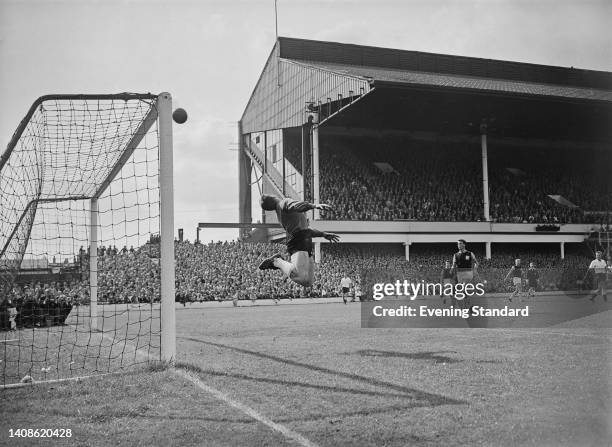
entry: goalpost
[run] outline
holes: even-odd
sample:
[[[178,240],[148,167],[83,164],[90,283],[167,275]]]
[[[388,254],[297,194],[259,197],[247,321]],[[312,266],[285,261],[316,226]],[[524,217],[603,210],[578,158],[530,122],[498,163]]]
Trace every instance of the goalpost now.
[[[36,100],[19,125],[0,160],[0,387],[26,380],[52,380],[118,371],[152,361],[173,362],[175,358],[174,281],[172,99],[170,93],[152,94],[121,93],[110,95],[47,95]]]

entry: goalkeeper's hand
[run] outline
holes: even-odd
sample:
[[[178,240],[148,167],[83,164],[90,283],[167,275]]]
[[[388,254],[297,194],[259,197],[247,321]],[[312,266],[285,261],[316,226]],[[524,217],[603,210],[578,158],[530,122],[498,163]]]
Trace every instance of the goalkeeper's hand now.
[[[313,207],[316,209],[322,210],[326,211],[331,210],[334,208],[330,205],[326,204],[317,204]]]
[[[324,232],[323,238],[324,238],[331,242],[331,243],[335,243],[339,241],[340,239],[338,235],[333,233]]]

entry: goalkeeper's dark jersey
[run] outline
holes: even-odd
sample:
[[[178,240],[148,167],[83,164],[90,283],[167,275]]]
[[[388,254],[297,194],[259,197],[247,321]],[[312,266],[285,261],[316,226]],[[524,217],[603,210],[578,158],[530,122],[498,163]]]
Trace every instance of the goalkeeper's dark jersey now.
[[[308,229],[309,225],[305,212],[311,210],[312,206],[307,202],[298,201],[286,198],[278,202],[276,212],[279,222],[283,227],[287,233],[288,239],[300,231]]]

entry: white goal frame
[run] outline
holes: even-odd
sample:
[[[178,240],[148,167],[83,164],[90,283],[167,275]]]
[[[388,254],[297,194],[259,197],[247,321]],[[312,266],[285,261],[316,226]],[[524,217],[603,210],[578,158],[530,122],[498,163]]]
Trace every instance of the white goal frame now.
[[[89,229],[90,247],[89,261],[90,275],[90,313],[92,330],[99,330],[98,311],[97,251],[98,247],[98,200],[130,158],[153,124],[158,123],[159,155],[160,221],[161,312],[161,361],[174,364],[176,356],[175,291],[174,226],[173,150],[172,113],[172,97],[170,93],[164,92],[157,95],[124,93],[97,95],[93,94],[81,95],[48,95],[38,98],[31,107],[28,113],[19,125],[6,150],[0,157],[0,173],[10,157],[34,112],[46,100],[122,100],[144,99],[156,101],[126,146],[123,153],[92,197],[69,197],[56,199],[52,201],[61,201],[90,199],[90,225]],[[36,203],[30,203],[24,213]],[[45,202],[44,198],[33,202]],[[13,235],[9,235],[7,246]]]

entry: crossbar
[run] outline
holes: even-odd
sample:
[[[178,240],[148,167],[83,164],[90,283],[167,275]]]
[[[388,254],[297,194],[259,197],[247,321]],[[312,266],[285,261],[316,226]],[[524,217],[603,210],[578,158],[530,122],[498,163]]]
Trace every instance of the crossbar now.
[[[103,94],[99,95],[95,94],[58,94],[41,96],[34,102],[18,126],[4,152],[0,157],[0,172],[8,160],[17,143],[31,118],[37,109],[43,102],[51,100],[87,100],[91,99],[110,100],[154,100],[159,96],[149,93],[145,94],[129,93],[120,93],[116,94]]]

